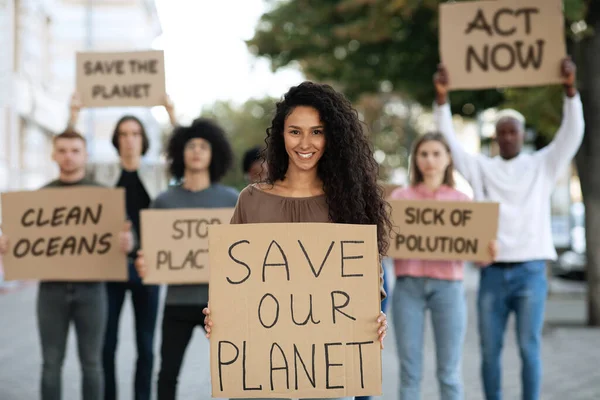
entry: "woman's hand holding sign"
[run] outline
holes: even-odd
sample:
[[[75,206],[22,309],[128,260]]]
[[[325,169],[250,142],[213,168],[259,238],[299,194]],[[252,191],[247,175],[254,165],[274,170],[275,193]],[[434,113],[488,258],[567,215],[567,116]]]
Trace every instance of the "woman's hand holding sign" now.
[[[10,244],[7,236],[5,235],[0,235],[0,255],[5,255],[9,250],[9,246]]]
[[[379,325],[378,333],[380,344],[381,349],[385,348],[384,347],[383,341],[387,333],[388,326],[387,322],[387,318],[385,313],[381,312],[379,317],[378,317],[377,321]]]

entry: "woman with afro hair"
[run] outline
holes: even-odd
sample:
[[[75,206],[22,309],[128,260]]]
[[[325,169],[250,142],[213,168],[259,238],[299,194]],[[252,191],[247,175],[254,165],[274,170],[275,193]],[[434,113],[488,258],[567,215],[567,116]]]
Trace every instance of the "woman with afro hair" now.
[[[224,208],[233,208],[237,202],[238,192],[231,188],[218,183],[232,165],[232,150],[223,130],[210,120],[197,119],[188,127],[178,127],[170,138],[167,148],[167,158],[171,175],[178,183],[158,196],[151,207],[155,209]],[[158,382],[158,400],[173,400],[176,396],[177,382],[186,349],[196,327],[204,327],[202,311],[208,304],[208,284],[175,285],[171,284],[167,289],[162,325],[161,360]],[[136,262],[137,273],[143,278],[147,272],[143,253],[140,249]]]
[[[386,254],[391,223],[389,216],[388,204],[383,200],[383,189],[377,183],[378,167],[356,112],[346,98],[327,85],[305,82],[290,89],[277,104],[271,127],[267,130],[265,155],[267,172],[267,181],[249,185],[240,194],[232,220],[233,224],[260,223],[305,223],[326,222],[342,224],[361,224],[376,225],[379,255]],[[382,348],[387,329],[386,315],[382,312],[378,318],[378,333]],[[208,306],[205,310],[205,329],[209,338],[213,324]],[[383,299],[386,293],[381,288]]]

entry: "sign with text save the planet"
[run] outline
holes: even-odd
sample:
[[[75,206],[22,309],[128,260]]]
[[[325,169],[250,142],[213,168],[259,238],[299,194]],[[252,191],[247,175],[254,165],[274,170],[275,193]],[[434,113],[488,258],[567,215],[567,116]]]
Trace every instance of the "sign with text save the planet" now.
[[[392,208],[393,231],[391,235],[390,245],[387,256],[397,259],[480,261],[485,262],[490,260],[489,246],[492,241],[496,239],[498,227],[499,204],[490,202],[465,202],[410,200],[391,200],[390,204]]]
[[[468,89],[479,89],[499,87],[525,87],[561,83],[560,73],[561,61],[566,56],[566,47],[564,35],[564,20],[561,0],[486,0],[445,3],[439,6],[440,18],[439,36],[441,61],[447,67],[449,75],[449,88],[453,90]]]
[[[208,250],[209,242],[208,233],[210,225],[229,224],[234,211],[234,208],[195,208],[193,209],[152,209],[142,210],[141,215],[142,246],[147,271],[143,282],[147,284],[188,284],[209,283],[209,259]]]
[[[10,246],[9,252],[3,256],[6,280],[109,281],[127,281],[127,263],[126,254],[119,247],[119,233],[123,230],[126,219],[124,190],[120,188],[76,187],[65,187],[61,188],[47,188],[35,191],[1,193],[3,234],[9,239]]]
[[[83,107],[89,107],[155,106],[164,104],[166,95],[164,59],[164,51],[138,51],[136,52],[119,52],[115,53],[93,52],[85,52],[77,53],[76,60],[76,85]]]
[[[270,224],[215,225],[209,228],[210,281],[209,285],[210,307],[213,324],[210,343],[212,396],[218,398],[324,398],[381,394],[382,370],[377,318],[380,313],[379,265],[376,226],[319,223],[276,223]]]

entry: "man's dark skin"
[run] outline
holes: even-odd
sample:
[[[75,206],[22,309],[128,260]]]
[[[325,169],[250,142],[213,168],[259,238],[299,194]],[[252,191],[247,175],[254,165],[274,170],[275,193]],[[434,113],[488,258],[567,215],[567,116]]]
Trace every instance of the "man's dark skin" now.
[[[520,121],[512,117],[504,117],[497,122],[496,127],[496,140],[498,144],[501,157],[506,160],[513,159],[519,155],[523,146],[524,140],[524,128]],[[576,67],[570,57],[566,57],[561,64],[561,71],[562,81],[566,95],[570,98],[574,97],[577,92],[576,85]],[[447,102],[449,76],[446,68],[443,64],[439,64],[437,72],[434,76],[434,84],[436,92],[436,103],[441,106]]]

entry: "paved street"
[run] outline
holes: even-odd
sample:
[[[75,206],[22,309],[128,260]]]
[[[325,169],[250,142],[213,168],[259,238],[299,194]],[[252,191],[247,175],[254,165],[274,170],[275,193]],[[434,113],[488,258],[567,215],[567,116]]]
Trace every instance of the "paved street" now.
[[[543,352],[544,370],[543,400],[600,400],[600,330],[581,327],[579,323],[584,316],[584,304],[580,295],[563,295],[551,298],[548,305],[547,318],[549,323],[545,331]],[[37,399],[40,370],[40,355],[34,309],[36,286],[30,285],[20,289],[0,293],[0,342],[0,400],[24,400]],[[180,383],[179,400],[210,398],[208,358],[208,342],[198,329],[185,359]],[[465,349],[463,366],[467,400],[482,399],[479,375],[479,355],[474,307],[476,280],[476,275],[470,273],[467,278],[469,308],[469,323]],[[129,300],[122,316],[119,357],[118,362],[121,399],[132,399],[132,378],[135,353],[135,345],[132,333],[133,323]],[[503,383],[506,400],[520,399],[519,377],[520,368],[512,324],[505,343]],[[389,336],[386,340],[386,347],[383,354],[384,377],[383,382],[384,399],[397,399],[398,368],[393,337]],[[64,372],[64,400],[79,400],[79,386],[80,378],[74,336],[72,330]],[[431,328],[427,326],[425,377],[423,384],[423,399],[438,399],[435,378],[434,352],[431,337]],[[156,343],[160,343],[160,331]]]

